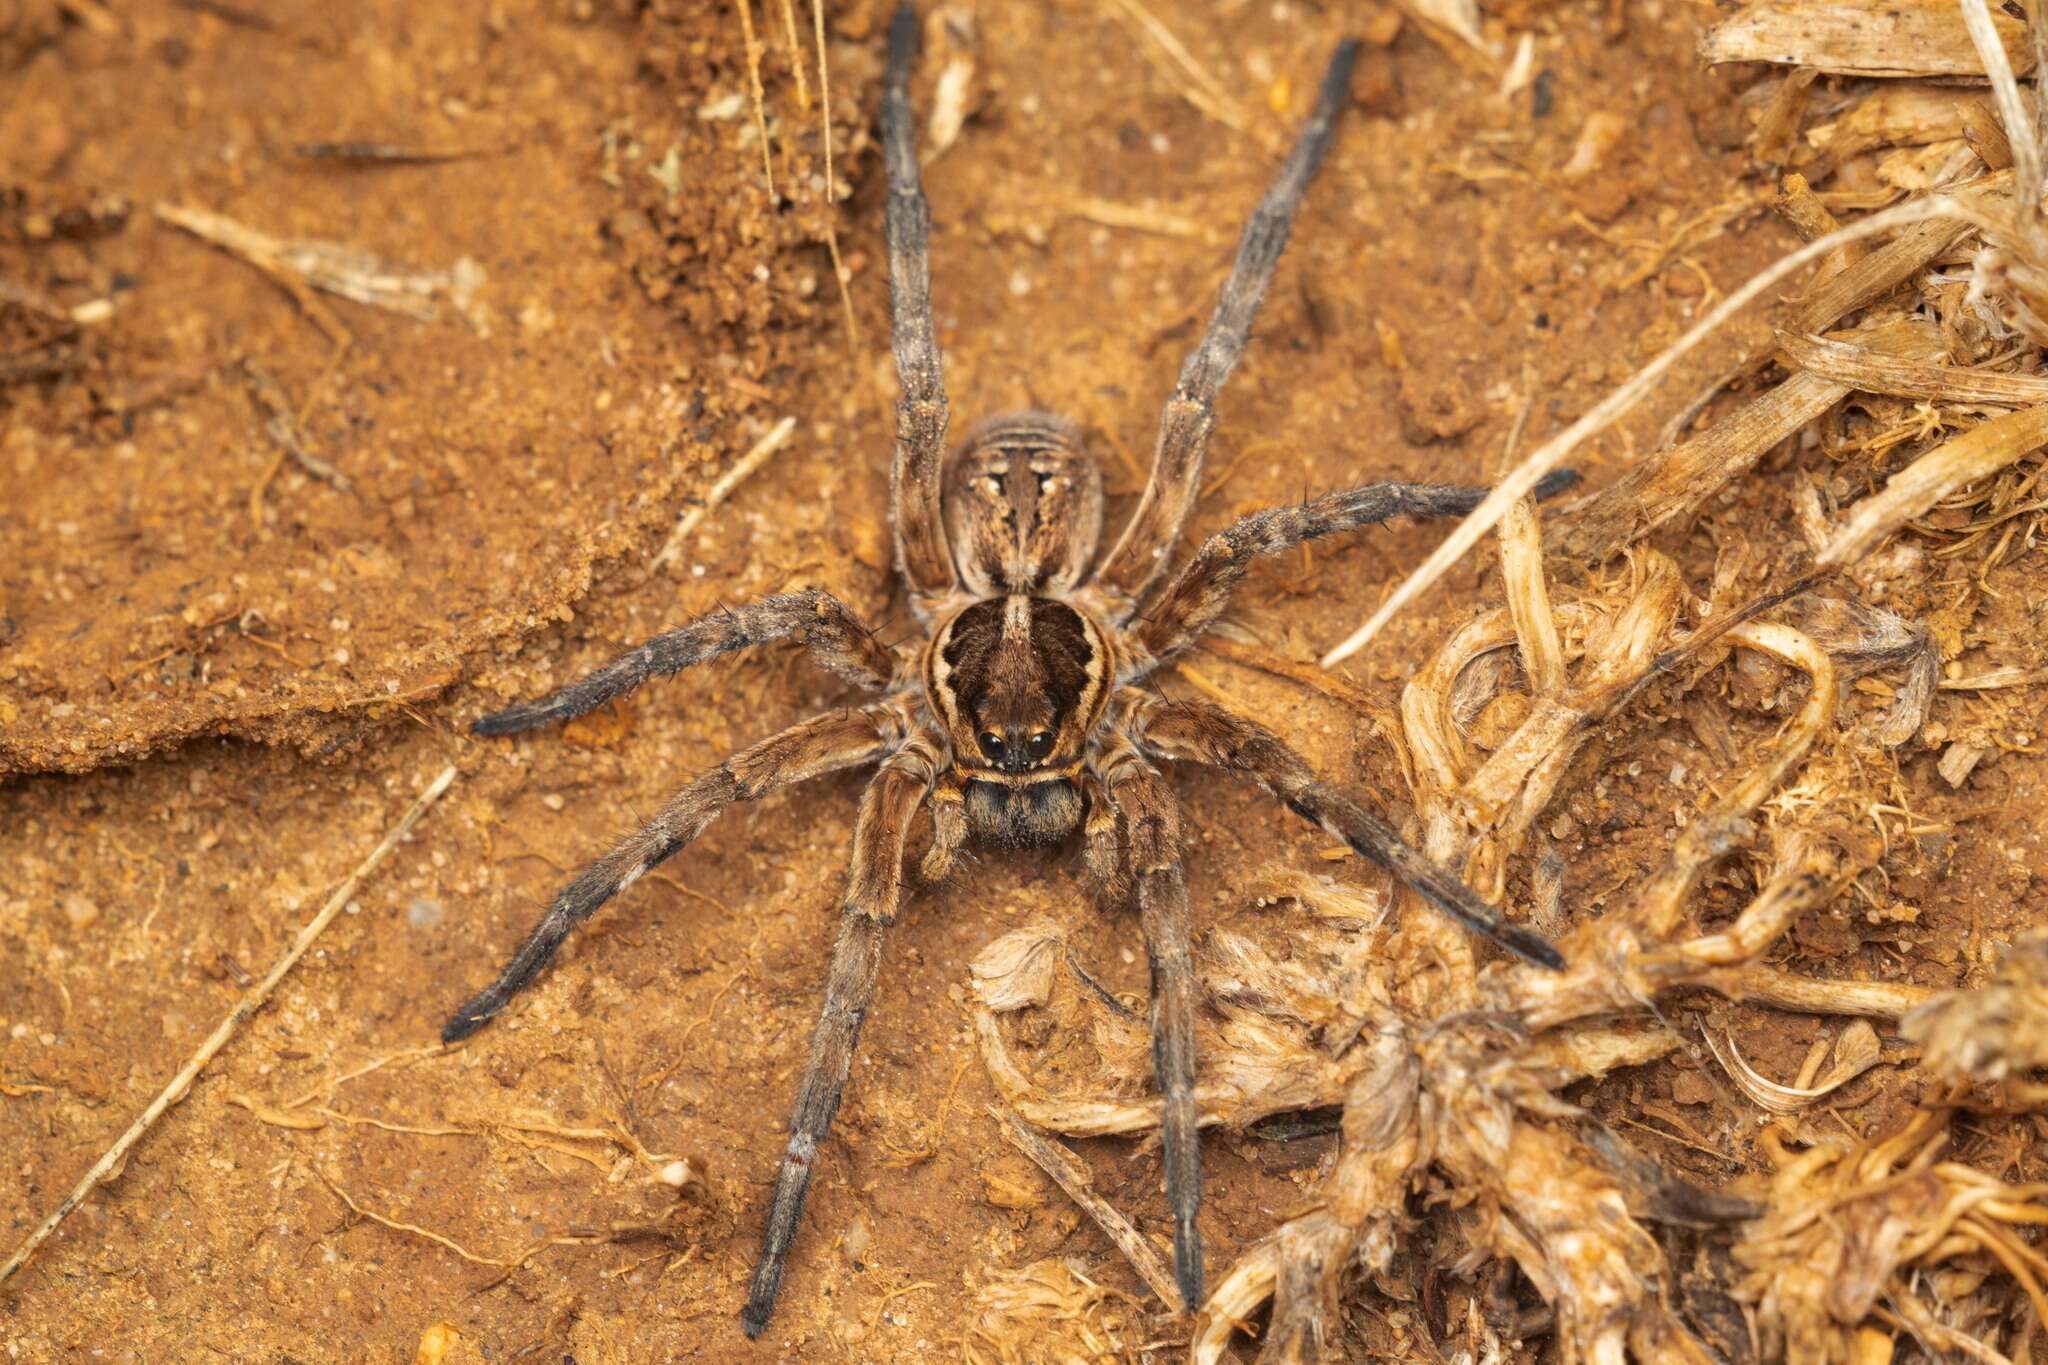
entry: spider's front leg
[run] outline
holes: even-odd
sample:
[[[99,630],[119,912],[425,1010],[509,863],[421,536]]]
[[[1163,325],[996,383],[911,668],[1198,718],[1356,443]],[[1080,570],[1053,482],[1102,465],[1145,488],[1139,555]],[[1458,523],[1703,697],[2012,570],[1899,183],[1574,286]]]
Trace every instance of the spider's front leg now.
[[[474,1034],[537,976],[573,929],[618,892],[691,842],[727,807],[830,772],[875,761],[894,750],[907,723],[898,702],[811,718],[736,754],[686,785],[641,829],[592,864],[559,893],[493,983],[457,1010],[443,1027],[443,1041],[453,1043]]]
[[[1366,858],[1388,869],[1442,912],[1533,964],[1561,970],[1565,964],[1557,949],[1539,935],[1506,921],[1458,877],[1406,843],[1392,828],[1345,793],[1320,780],[1301,757],[1270,730],[1205,701],[1168,701],[1131,689],[1111,703],[1119,727],[1148,755],[1224,768],[1250,776],[1302,818],[1316,824]]]
[[[1168,1199],[1173,1213],[1176,1279],[1186,1308],[1192,1312],[1204,1300],[1202,1246],[1197,1218],[1201,1200],[1200,1150],[1195,1090],[1198,1069],[1195,1043],[1196,987],[1178,805],[1161,773],[1126,741],[1106,751],[1098,767],[1114,820],[1119,815],[1127,831],[1129,875],[1135,886],[1151,981],[1151,1023],[1155,1076],[1163,1097],[1162,1142]]]
[[[908,86],[919,38],[915,9],[906,2],[897,8],[890,25],[887,66],[880,118],[888,191],[885,225],[888,254],[894,355],[901,388],[891,482],[891,498],[899,567],[920,607],[951,592],[956,580],[940,509],[942,463],[950,411],[930,300],[930,212],[921,184]]]
[[[836,1115],[865,1016],[873,1001],[879,967],[882,932],[894,920],[902,891],[904,843],[910,819],[934,781],[937,757],[928,744],[914,739],[884,764],[863,795],[838,935],[828,976],[824,1006],[816,1026],[790,1122],[788,1145],[778,1173],[764,1237],[764,1246],[740,1321],[749,1338],[759,1337],[773,1311],[810,1184],[818,1145]]]
[[[1445,485],[1381,482],[1322,495],[1299,504],[1251,513],[1208,539],[1141,616],[1124,629],[1121,681],[1136,681],[1191,647],[1215,622],[1256,558],[1275,555],[1323,536],[1381,523],[1398,516],[1445,516],[1466,514],[1487,496],[1489,489]],[[1566,469],[1544,477],[1534,492],[1545,499],[1574,485],[1578,475]]]
[[[1203,337],[1184,364],[1173,393],[1162,414],[1152,473],[1128,525],[1096,573],[1095,586],[1114,608],[1118,621],[1126,619],[1164,568],[1198,490],[1207,444],[1214,425],[1213,402],[1244,351],[1250,330],[1289,235],[1296,212],[1331,143],[1357,55],[1357,42],[1348,39],[1337,48],[1320,83],[1316,103],[1284,165],[1246,224],[1232,268]]]
[[[654,677],[674,674],[701,662],[757,644],[796,637],[814,653],[822,665],[841,678],[872,691],[885,690],[894,679],[898,660],[855,613],[823,590],[807,589],[770,595],[735,608],[723,608],[696,621],[654,637],[621,654],[597,670],[543,698],[488,714],[473,722],[472,733],[487,736],[508,734],[583,715]]]

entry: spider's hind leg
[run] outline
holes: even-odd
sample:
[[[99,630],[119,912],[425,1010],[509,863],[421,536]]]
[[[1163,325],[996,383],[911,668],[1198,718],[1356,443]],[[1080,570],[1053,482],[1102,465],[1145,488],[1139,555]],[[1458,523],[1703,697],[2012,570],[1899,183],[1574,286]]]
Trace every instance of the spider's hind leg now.
[[[839,931],[828,976],[825,1002],[814,1031],[789,1126],[789,1140],[778,1174],[765,1232],[763,1249],[740,1321],[749,1338],[759,1337],[773,1311],[812,1177],[818,1146],[836,1115],[866,1013],[873,1002],[879,968],[882,931],[893,921],[901,896],[905,839],[910,818],[934,780],[931,755],[911,746],[886,763],[866,789],[858,821]]]

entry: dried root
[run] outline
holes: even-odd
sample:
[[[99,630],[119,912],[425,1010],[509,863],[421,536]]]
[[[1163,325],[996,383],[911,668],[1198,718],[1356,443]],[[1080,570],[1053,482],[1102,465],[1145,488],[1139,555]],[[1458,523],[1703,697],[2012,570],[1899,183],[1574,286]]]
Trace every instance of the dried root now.
[[[1341,1108],[1342,1144],[1305,1210],[1256,1244],[1222,1277],[1196,1319],[1193,1360],[1219,1362],[1263,1311],[1261,1362],[1316,1360],[1328,1349],[1346,1288],[1391,1266],[1413,1224],[1418,1189],[1451,1189],[1470,1271],[1491,1257],[1510,1260],[1552,1309],[1548,1328],[1561,1361],[1705,1361],[1716,1358],[1676,1302],[1677,1274],[1648,1222],[1669,1217],[1670,1183],[1651,1162],[1616,1160],[1617,1143],[1558,1095],[1566,1085],[1660,1057],[1682,1045],[1658,1002],[1702,991],[1851,1016],[1938,1018],[1946,1006],[1920,987],[1802,979],[1766,962],[1797,919],[1838,897],[1864,868],[1833,836],[1852,816],[1835,798],[1857,739],[1837,723],[1841,675],[1923,659],[1926,636],[1898,617],[1837,598],[1801,597],[1785,609],[1813,633],[1737,610],[1707,613],[1689,634],[1678,625],[1687,596],[1669,559],[1644,552],[1627,580],[1598,596],[1552,604],[1528,522],[1503,539],[1509,606],[1478,613],[1418,672],[1402,698],[1403,740],[1426,848],[1495,895],[1579,755],[1658,678],[1678,679],[1678,659],[1708,676],[1746,657],[1767,659],[1804,685],[1780,731],[1707,789],[1721,794],[1688,817],[1667,860],[1604,916],[1575,924],[1564,937],[1565,972],[1505,962],[1478,969],[1468,942],[1406,896],[1359,895],[1334,914],[1330,888],[1300,874],[1271,888],[1311,911],[1287,926],[1284,954],[1232,926],[1211,932],[1201,966],[1207,1003],[1201,1121],[1236,1128],[1291,1110]],[[1160,1111],[1147,1083],[1142,1025],[1120,1003],[1105,1004],[1049,927],[1033,926],[994,942],[975,963],[979,1039],[996,1088],[1034,1124],[1076,1135],[1150,1131]],[[1944,1341],[1950,1309],[1906,1299],[1902,1276],[1960,1251],[1937,1235],[1870,1272],[1877,1287],[1830,1329],[1851,1333],[1889,1313]],[[1731,1075],[1746,1071],[1765,1110],[1794,1115],[1878,1061],[1877,1033],[1860,1019],[1837,1039],[1832,1067],[1798,1086],[1768,1081],[1729,1050]],[[1710,871],[1745,849],[1757,867],[1748,903],[1716,930],[1697,927],[1698,888]],[[1785,1342],[1808,1340],[1818,1297],[1760,1275],[1750,1301]],[[1014,1054],[1003,1017],[1043,1010],[1056,1021],[1033,1069],[1089,1077],[1085,1085],[1043,1086]],[[1696,1194],[1680,1203],[1711,1218],[1745,1219],[1757,1209]],[[2015,968],[2000,1007],[2024,1037],[2021,975]],[[1969,1235],[1990,1237],[2023,1263],[2031,1247],[1972,1225]],[[1744,1247],[1781,1244],[1768,1217]]]

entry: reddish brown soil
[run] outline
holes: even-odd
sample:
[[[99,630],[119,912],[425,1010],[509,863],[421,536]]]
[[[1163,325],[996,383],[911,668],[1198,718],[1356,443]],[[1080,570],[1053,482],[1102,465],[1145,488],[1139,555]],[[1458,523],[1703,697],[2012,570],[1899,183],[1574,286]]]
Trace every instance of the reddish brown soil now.
[[[0,1334],[21,1359],[407,1359],[432,1323],[457,1327],[456,1359],[954,1359],[979,1272],[1069,1253],[1136,1287],[1090,1223],[991,1204],[986,1179],[1038,1180],[998,1138],[961,1006],[968,959],[1021,916],[1054,918],[1113,990],[1144,992],[1133,928],[1090,909],[1073,858],[984,857],[957,885],[919,895],[889,942],[886,974],[769,1336],[748,1349],[736,1321],[830,942],[858,778],[836,778],[732,816],[590,925],[518,1008],[462,1049],[375,1070],[285,1127],[280,1110],[331,1077],[432,1042],[449,1008],[488,977],[561,879],[692,772],[753,737],[849,695],[808,665],[770,652],[646,690],[610,717],[514,741],[472,742],[466,722],[720,602],[809,581],[906,631],[885,536],[891,388],[873,137],[884,5],[856,0],[828,18],[836,172],[851,197],[826,207],[818,115],[799,106],[777,6],[757,13],[780,206],[768,199],[748,113],[739,12],[684,0],[128,6],[13,4],[0,20],[0,279],[117,311],[78,339],[62,373],[0,388],[0,1154],[0,1241],[13,1245],[129,1122],[437,769],[458,764],[456,786],[208,1074],[0,1298]],[[1494,22],[1535,34],[1539,87],[1512,95],[1409,25],[1368,49],[1347,120],[1226,399],[1197,534],[1251,508],[1383,475],[1484,482],[1525,393],[1534,440],[1570,419],[1790,238],[1761,215],[1620,287],[1676,225],[1753,188],[1731,82],[1697,69],[1692,7],[1606,4],[1514,5]],[[1179,97],[1109,5],[983,6],[971,120],[929,171],[939,325],[960,420],[1032,403],[1082,420],[1125,511],[1165,391],[1324,56],[1347,27],[1389,36],[1391,15],[1294,4],[1158,10],[1252,116],[1258,139],[1222,127]],[[1952,794],[1927,754],[1906,765],[1914,811],[1958,823],[1941,868],[1913,867],[1917,922],[1842,921],[1799,951],[1828,972],[1947,984],[1988,958],[2041,870],[2036,759],[1997,754]],[[340,240],[413,268],[482,267],[476,303],[427,323],[329,298],[346,350],[261,272],[152,218],[156,202],[199,205],[274,234]],[[1714,769],[1683,721],[1648,714],[1574,780],[1565,905],[1590,910],[1670,846],[1674,754]],[[1278,649],[1308,657],[1357,623],[1437,533],[1407,526],[1324,547],[1253,577],[1240,616]],[[1753,1109],[1685,1057],[1611,1081],[1588,1101],[1684,1135],[1631,1137],[1708,1184],[1756,1168]],[[1325,845],[1249,790],[1188,777],[1197,911],[1234,908],[1252,870]],[[1402,790],[1370,718],[1282,680],[1202,656],[1200,671],[1299,740],[1322,769],[1399,806]],[[1297,1203],[1319,1151],[1225,1136],[1208,1145],[1206,1222],[1214,1268]],[[1390,707],[1413,661],[1493,578],[1475,559],[1350,670]],[[799,418],[792,443],[707,521],[671,574],[645,567],[681,510],[783,413]],[[1769,543],[1783,521],[1768,479],[1665,544],[1702,591],[1725,532]],[[612,1145],[506,1134],[518,1117],[573,1129],[622,1119],[651,1151],[685,1155],[708,1175],[678,1200]],[[1101,1191],[1155,1234],[1167,1227],[1155,1149],[1083,1143]],[[1579,464],[1595,479],[1654,434],[1735,348],[1730,338]],[[349,492],[278,459],[249,370],[273,380]],[[1789,1078],[1819,1022],[1726,1008],[1750,1061]],[[2045,566],[2034,552],[1998,572],[2000,598],[1967,641],[2027,638]],[[552,1247],[510,1272],[350,1211],[341,1197],[495,1259],[549,1236],[655,1225],[666,1235]],[[350,167],[293,150],[340,138],[477,154],[432,164]],[[1157,208],[1211,227],[1208,237],[1103,226],[1075,212],[1078,196]],[[1619,113],[1627,131],[1596,177],[1557,178],[1594,111]],[[1910,1104],[1881,1069],[1849,1090],[1841,1121],[1874,1132]],[[126,226],[90,233],[71,213],[100,193],[128,201]],[[848,336],[822,235],[836,222],[858,333]],[[11,349],[44,342],[5,317]]]

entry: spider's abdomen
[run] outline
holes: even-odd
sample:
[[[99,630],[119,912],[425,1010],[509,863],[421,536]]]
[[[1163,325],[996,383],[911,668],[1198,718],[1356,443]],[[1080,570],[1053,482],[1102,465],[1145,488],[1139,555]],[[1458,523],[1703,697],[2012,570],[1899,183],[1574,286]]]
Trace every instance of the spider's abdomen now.
[[[1076,784],[1063,777],[1022,785],[970,779],[966,787],[965,810],[970,828],[981,838],[1003,845],[1037,846],[1058,842],[1078,827],[1085,812],[1085,803]]]
[[[972,595],[1021,594],[1060,595],[1078,585],[1094,557],[1102,523],[1101,472],[1080,445],[1075,427],[1061,417],[1029,411],[995,417],[974,427],[949,460],[941,493],[948,538],[962,586]]]

